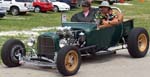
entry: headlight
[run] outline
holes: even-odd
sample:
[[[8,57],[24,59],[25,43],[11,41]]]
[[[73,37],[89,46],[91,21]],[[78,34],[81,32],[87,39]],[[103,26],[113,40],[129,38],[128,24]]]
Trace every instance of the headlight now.
[[[31,47],[34,46],[35,42],[35,39],[33,35],[28,39],[27,45]]]
[[[61,48],[67,45],[68,45],[67,40],[63,39],[62,38],[59,42],[59,47]]]
[[[33,42],[29,42],[26,44],[30,47],[31,47],[35,44]]]

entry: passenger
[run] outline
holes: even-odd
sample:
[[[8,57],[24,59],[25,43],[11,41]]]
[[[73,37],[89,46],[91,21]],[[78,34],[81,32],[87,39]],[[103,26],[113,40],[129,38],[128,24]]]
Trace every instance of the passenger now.
[[[99,14],[95,14],[96,18],[99,18],[100,19],[100,23],[98,25],[98,30],[99,28],[110,27],[114,25],[120,24],[123,20],[123,15],[121,13],[117,12],[113,12],[113,11],[110,6],[108,2],[107,1],[103,1],[99,7],[99,12],[96,12]]]
[[[91,9],[91,3],[87,1],[83,1],[85,2],[82,2],[82,12],[80,12],[72,16],[71,21],[74,22],[94,22],[95,15],[96,11],[93,10],[95,9]]]

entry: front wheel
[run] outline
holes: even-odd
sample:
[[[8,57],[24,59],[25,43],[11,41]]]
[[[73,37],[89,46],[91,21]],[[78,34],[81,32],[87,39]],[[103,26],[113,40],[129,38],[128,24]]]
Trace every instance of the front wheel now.
[[[149,39],[148,32],[143,28],[134,28],[130,33],[127,40],[128,48],[128,50],[131,56],[135,58],[140,58],[145,56],[148,50],[149,46]]]
[[[81,57],[79,52],[77,48],[73,46],[67,46],[63,47],[58,53],[57,60],[57,67],[59,72],[65,76],[68,76],[73,75],[77,73],[80,67],[81,63]]]
[[[34,12],[37,13],[39,13],[41,11],[40,6],[39,8],[38,6],[34,8]]]
[[[11,39],[7,41],[6,41],[3,46],[1,52],[2,61],[5,65],[9,67],[14,67],[22,65],[19,63],[19,56],[23,57],[24,55],[25,57],[25,47],[23,43],[19,40],[15,39]]]

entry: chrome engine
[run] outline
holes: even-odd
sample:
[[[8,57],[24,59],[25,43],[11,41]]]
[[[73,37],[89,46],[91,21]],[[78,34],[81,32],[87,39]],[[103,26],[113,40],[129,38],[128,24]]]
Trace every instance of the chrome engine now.
[[[59,44],[60,48],[61,48],[67,45],[72,45],[80,47],[84,47],[86,43],[85,38],[85,33],[81,30],[74,30],[70,28],[72,27],[58,27],[57,30],[56,34],[57,33],[59,35],[60,39]]]

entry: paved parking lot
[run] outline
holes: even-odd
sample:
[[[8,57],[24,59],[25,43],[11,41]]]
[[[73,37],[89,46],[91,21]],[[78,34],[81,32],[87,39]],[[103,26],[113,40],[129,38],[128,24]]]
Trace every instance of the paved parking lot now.
[[[122,51],[118,51],[117,54],[105,55],[90,57],[83,57],[82,60],[82,64],[80,69],[78,73],[78,74],[69,77],[150,77],[150,53],[148,53],[146,57],[142,58],[135,59],[130,57],[127,51],[128,50],[120,50]],[[20,67],[12,68],[8,68],[3,65],[1,65],[0,68],[0,77],[64,77],[61,74],[60,75],[56,69],[44,68],[39,67],[35,66],[29,66],[25,65]]]

